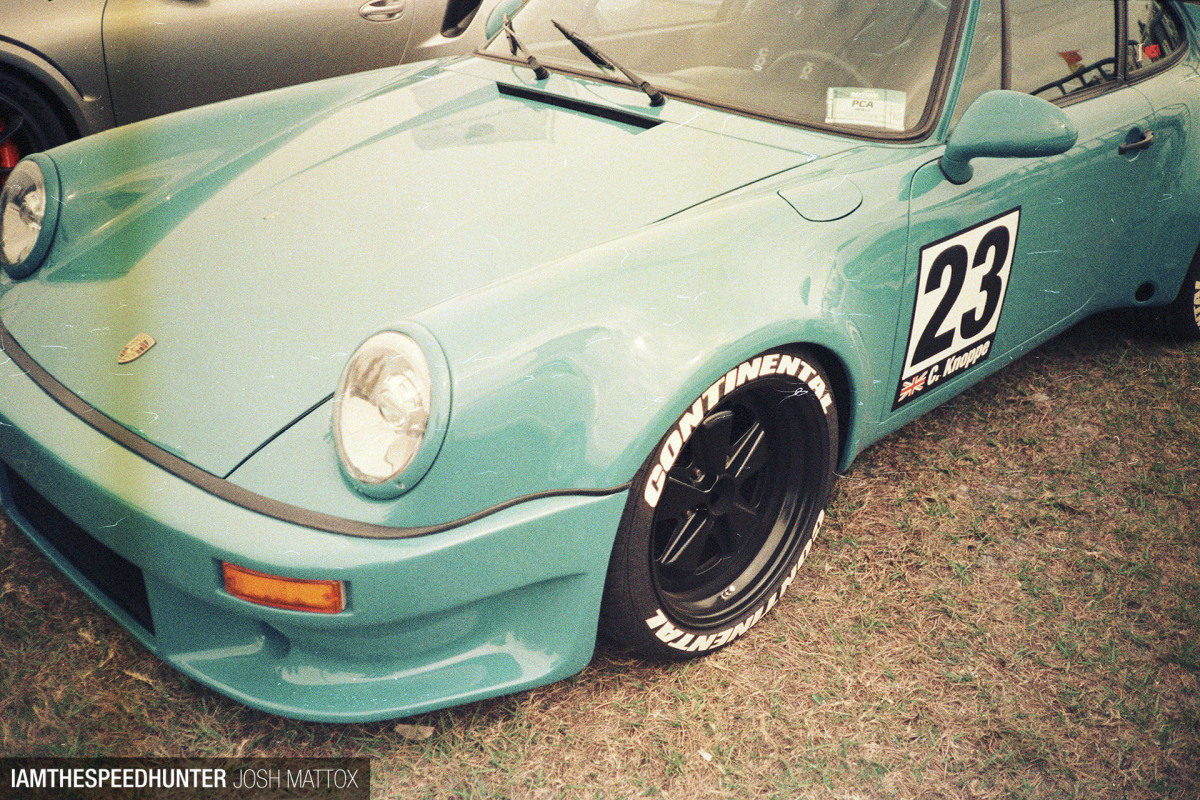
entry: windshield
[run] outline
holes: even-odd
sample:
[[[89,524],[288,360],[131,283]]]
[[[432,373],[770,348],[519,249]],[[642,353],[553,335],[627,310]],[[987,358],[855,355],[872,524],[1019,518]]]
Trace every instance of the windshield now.
[[[592,62],[558,30],[551,20],[578,34],[625,68],[670,96],[684,97],[771,118],[871,135],[901,134],[919,129],[929,105],[955,0],[585,0],[530,0],[511,20],[522,44],[546,66],[623,82],[625,78]],[[483,50],[489,55],[514,61],[508,41],[501,35]]]

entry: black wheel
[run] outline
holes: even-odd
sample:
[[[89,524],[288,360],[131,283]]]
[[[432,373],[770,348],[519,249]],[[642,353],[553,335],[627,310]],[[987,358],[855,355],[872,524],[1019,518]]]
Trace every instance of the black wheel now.
[[[601,614],[602,630],[618,643],[649,656],[674,660],[695,657],[733,642],[774,607],[790,585],[820,527],[832,484],[837,442],[837,414],[827,377],[813,360],[798,353],[772,352],[744,362],[704,392],[664,435],[635,478],[610,561]]]
[[[70,136],[51,106],[38,91],[24,81],[6,73],[0,72],[0,186],[21,157],[67,142]]]
[[[1175,300],[1165,309],[1165,321],[1169,333],[1179,339],[1190,341],[1200,340],[1200,252],[1194,257],[1179,293]]]

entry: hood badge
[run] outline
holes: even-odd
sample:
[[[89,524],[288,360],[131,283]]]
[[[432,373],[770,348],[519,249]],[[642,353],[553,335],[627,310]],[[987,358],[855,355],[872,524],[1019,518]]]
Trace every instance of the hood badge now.
[[[117,358],[117,364],[125,364],[134,361],[145,353],[156,344],[156,340],[148,334],[143,333],[139,333],[121,350]]]

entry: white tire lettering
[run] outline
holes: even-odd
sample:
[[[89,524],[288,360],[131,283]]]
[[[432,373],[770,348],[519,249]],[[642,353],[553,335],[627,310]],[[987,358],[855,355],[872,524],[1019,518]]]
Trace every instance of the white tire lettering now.
[[[740,387],[748,381],[758,379],[763,359],[759,357],[752,361],[741,364],[738,369],[736,385]]]
[[[661,609],[656,609],[655,615],[645,621],[648,627],[652,630],[654,630],[668,622],[667,617]]]
[[[688,645],[696,638],[694,635],[689,633],[684,635],[682,638],[668,643],[670,647],[677,649],[684,650],[688,649]]]
[[[675,464],[679,454],[707,413],[717,406],[724,397],[746,383],[772,375],[786,375],[799,378],[818,401],[826,415],[832,414],[833,397],[826,384],[813,367],[800,358],[780,353],[773,353],[744,362],[706,389],[678,419],[660,448],[658,462],[652,470],[643,490],[643,498],[650,508],[656,507],[666,483],[667,474]]]
[[[662,449],[660,456],[660,463],[663,468],[668,471],[672,468],[683,446],[684,441],[682,433],[677,429],[672,431]]]
[[[772,594],[766,605],[766,612],[769,613],[776,605],[783,589],[782,585],[780,590]]]
[[[723,394],[729,394],[737,387],[736,382],[737,374],[738,370],[736,368],[725,375],[724,390]]]
[[[695,429],[703,419],[706,412],[704,406],[704,398],[703,396],[695,401],[690,410],[684,413],[678,424],[678,429],[684,442],[690,438]]]
[[[684,632],[674,627],[670,622],[666,622],[656,631],[656,635],[659,640],[668,643],[684,635]]]
[[[716,406],[720,400],[721,396],[721,389],[724,379],[716,382],[704,392],[702,396],[706,404],[706,413]]]
[[[658,501],[665,486],[667,472],[660,464],[655,466],[645,488],[644,499],[650,507],[656,507]]]
[[[786,374],[792,377],[796,377],[799,370],[804,361],[785,354],[780,356],[780,361],[777,370],[777,374]]]

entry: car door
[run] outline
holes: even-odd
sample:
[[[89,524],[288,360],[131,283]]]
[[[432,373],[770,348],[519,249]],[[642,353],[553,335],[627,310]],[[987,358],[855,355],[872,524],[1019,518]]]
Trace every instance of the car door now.
[[[1003,87],[1043,97],[1060,106],[1078,130],[1078,142],[1069,152],[1044,158],[979,158],[972,161],[974,176],[962,186],[949,182],[936,162],[925,165],[915,176],[910,201],[910,228],[902,315],[897,340],[893,412],[911,404],[914,414],[961,388],[963,375],[981,375],[1078,319],[1112,274],[1128,271],[1130,255],[1138,251],[1164,180],[1154,148],[1139,144],[1151,127],[1152,108],[1145,96],[1122,79],[1116,1],[1100,0],[985,0],[971,55],[974,92]],[[1000,26],[1002,8],[1007,8],[1006,33]],[[1001,45],[1007,35],[1010,44],[1006,58]]]
[[[1148,274],[1136,277],[1151,284],[1157,299],[1169,300],[1175,293],[1196,249],[1200,230],[1200,175],[1196,168],[1196,144],[1189,132],[1200,117],[1200,80],[1196,68],[1196,53],[1185,56],[1186,40],[1184,20],[1172,11],[1183,11],[1183,6],[1155,0],[1128,0],[1127,36],[1129,80],[1147,99],[1153,108],[1151,128],[1155,138],[1154,160],[1163,172],[1162,193],[1151,201],[1155,216],[1142,242],[1141,257]],[[1116,303],[1133,291],[1129,283],[1135,276],[1130,274],[1110,285]]]
[[[314,79],[396,64],[403,60],[414,17],[411,0],[146,0],[109,0],[105,11],[103,40],[112,101],[117,125],[175,110]]]

